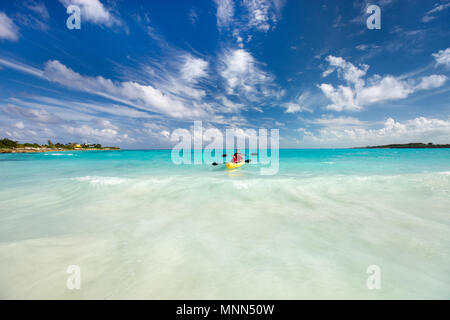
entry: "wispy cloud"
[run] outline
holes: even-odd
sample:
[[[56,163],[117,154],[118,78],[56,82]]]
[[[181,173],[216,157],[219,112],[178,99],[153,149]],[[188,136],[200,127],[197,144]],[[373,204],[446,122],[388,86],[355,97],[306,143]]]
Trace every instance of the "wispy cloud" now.
[[[310,112],[313,112],[312,106],[313,100],[309,91],[305,91],[297,97],[294,101],[290,101],[283,104],[282,107],[286,108],[285,113]]]
[[[31,0],[30,1],[26,1],[24,4],[25,7],[36,14],[43,19],[47,20],[50,16],[46,7],[44,3],[42,2]]]
[[[15,17],[16,20],[19,25],[43,31],[49,30],[50,15],[44,3],[39,1],[32,0],[28,0],[23,3],[23,7],[25,10],[16,14]]]
[[[450,3],[442,3],[440,4],[435,4],[434,8],[430,10],[425,14],[421,20],[422,22],[426,23],[436,19],[436,14],[449,8],[450,8]]]
[[[192,117],[204,115],[205,111],[200,108],[189,108],[181,101],[173,97],[150,85],[143,85],[136,82],[115,82],[100,76],[94,77],[84,76],[72,70],[56,60],[46,62],[45,73],[49,80],[60,84],[72,89],[91,93],[147,110],[164,114],[177,118]]]
[[[281,15],[281,11],[286,1],[280,0],[243,0],[243,4],[246,8],[248,12],[248,23],[249,27],[257,29],[257,30],[267,32],[272,26],[276,25]]]
[[[0,40],[3,39],[7,40],[16,41],[19,39],[19,32],[18,28],[14,22],[3,12],[0,12]]]
[[[0,66],[2,65],[9,68],[15,69],[15,70],[41,78],[45,78],[44,72],[41,70],[32,66],[22,63],[17,61],[0,58]]]
[[[230,95],[239,95],[240,99],[245,99],[253,102],[257,102],[268,97],[280,97],[284,93],[274,84],[274,77],[269,73],[262,70],[261,65],[249,52],[243,49],[227,49],[221,54],[220,61],[219,72],[223,79],[226,93]]]
[[[20,71],[60,85],[68,89],[86,93],[115,102],[108,111],[106,106],[82,103],[70,104],[83,109],[88,113],[93,109],[111,114],[117,113],[148,116],[157,115],[165,116],[170,119],[188,120],[201,119],[222,124],[235,122],[246,123],[245,119],[238,114],[242,108],[255,102],[259,102],[276,92],[272,77],[258,68],[259,63],[248,53],[244,54],[244,59],[240,60],[241,56],[224,58],[225,65],[220,63],[218,72],[211,72],[209,62],[204,59],[185,52],[175,50],[170,53],[170,59],[164,59],[164,63],[156,62],[141,63],[136,67],[120,67],[125,79],[120,81],[106,78],[102,76],[87,76],[79,73],[57,60],[48,60],[43,69],[34,67],[11,60],[0,58],[0,65]],[[219,82],[229,89],[229,93],[224,95],[214,94],[215,87]],[[232,117],[221,115],[235,113]],[[118,110],[117,105],[125,105]],[[47,99],[46,103],[55,104]]]
[[[232,0],[214,0],[217,6],[217,11],[216,15],[217,19],[217,25],[220,31],[228,30],[236,41],[239,47],[244,48],[244,42],[252,41],[252,31],[267,32],[275,27],[280,19],[282,10],[285,4],[285,0],[245,0],[233,2]],[[235,14],[236,9],[244,13],[237,16]]]
[[[198,82],[199,79],[207,76],[207,71],[209,63],[203,59],[193,57],[192,55],[186,54],[183,58],[185,60],[181,68],[181,74],[182,78],[188,82],[194,83]]]
[[[144,111],[140,111],[123,105],[87,100],[86,101],[74,100],[63,98],[57,99],[45,96],[32,96],[25,99],[11,98],[7,100],[16,105],[45,110],[59,116],[60,118],[68,120],[82,120],[91,119],[95,117],[102,117],[106,115],[111,116],[116,116],[119,118],[135,118],[142,119],[155,117]]]
[[[81,11],[81,17],[82,21],[87,21],[96,24],[105,26],[110,27],[117,25],[122,25],[122,21],[117,17],[109,10],[98,0],[59,0],[66,8],[71,5],[76,5],[80,7]]]
[[[450,48],[448,48],[444,50],[440,50],[436,53],[433,53],[432,55],[435,59],[437,64],[440,65],[450,66]]]
[[[216,14],[217,20],[217,25],[219,28],[224,28],[230,26],[232,21],[233,21],[234,9],[234,5],[233,0],[214,0],[217,6],[217,10]]]
[[[25,73],[62,85],[67,88],[96,95],[143,110],[164,114],[176,118],[207,117],[206,105],[198,104],[187,105],[186,102],[189,97],[201,97],[205,94],[195,88],[191,90],[189,86],[185,86],[179,83],[172,83],[171,92],[159,89],[149,84],[145,85],[134,81],[115,81],[99,76],[95,77],[85,76],[69,68],[57,60],[50,60],[46,62],[43,70],[38,69],[21,63],[0,58],[0,65],[6,66]],[[186,71],[185,76],[190,77],[190,82],[199,77],[199,69]],[[176,92],[185,94],[185,98],[180,97]],[[169,83],[160,83],[161,86],[169,86]]]

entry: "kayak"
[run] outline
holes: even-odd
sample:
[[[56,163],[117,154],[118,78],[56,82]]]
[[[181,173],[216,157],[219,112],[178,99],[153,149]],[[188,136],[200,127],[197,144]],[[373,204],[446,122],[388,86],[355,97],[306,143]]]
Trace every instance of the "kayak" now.
[[[229,169],[232,169],[237,168],[243,165],[244,164],[246,163],[243,161],[238,163],[230,162],[226,163],[226,167]]]

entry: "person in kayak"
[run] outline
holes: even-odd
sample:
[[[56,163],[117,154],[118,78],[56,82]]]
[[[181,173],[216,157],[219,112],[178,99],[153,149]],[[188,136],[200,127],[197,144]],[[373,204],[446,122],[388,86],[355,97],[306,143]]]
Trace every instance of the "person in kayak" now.
[[[237,149],[235,154],[233,155],[232,162],[235,163],[239,163],[243,161],[243,159],[242,155],[239,150],[240,149]]]

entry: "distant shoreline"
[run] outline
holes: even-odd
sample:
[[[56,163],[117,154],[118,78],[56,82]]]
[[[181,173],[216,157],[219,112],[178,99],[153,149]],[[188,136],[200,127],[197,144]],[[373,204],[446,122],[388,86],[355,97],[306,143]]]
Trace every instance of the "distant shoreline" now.
[[[74,151],[115,150],[121,150],[117,147],[105,147],[100,144],[91,144],[85,143],[81,144],[77,143],[70,143],[65,144],[59,143],[53,144],[51,140],[48,140],[48,144],[40,145],[36,143],[19,143],[16,141],[11,140],[7,138],[2,138],[4,139],[0,139],[0,153],[30,153],[47,152],[51,152]]]
[[[24,148],[4,149],[0,149],[0,153],[34,153],[55,152],[64,152],[83,151],[111,151],[120,150],[120,148],[83,148],[72,149],[56,148],[42,148],[26,147]]]
[[[407,144],[395,144],[383,145],[375,146],[357,147],[351,148],[354,149],[392,149],[417,148],[450,148],[450,144],[436,144],[430,143],[426,144],[422,143],[409,143]]]

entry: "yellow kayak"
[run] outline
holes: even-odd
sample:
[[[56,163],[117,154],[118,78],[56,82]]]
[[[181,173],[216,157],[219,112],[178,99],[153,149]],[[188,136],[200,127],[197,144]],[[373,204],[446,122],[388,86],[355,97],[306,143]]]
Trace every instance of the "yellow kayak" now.
[[[230,162],[226,163],[226,167],[229,169],[232,169],[237,168],[241,166],[245,163],[243,160],[242,162],[236,163]]]

